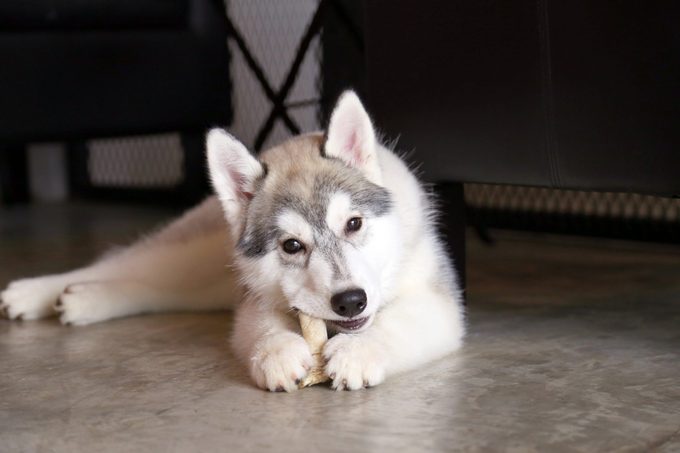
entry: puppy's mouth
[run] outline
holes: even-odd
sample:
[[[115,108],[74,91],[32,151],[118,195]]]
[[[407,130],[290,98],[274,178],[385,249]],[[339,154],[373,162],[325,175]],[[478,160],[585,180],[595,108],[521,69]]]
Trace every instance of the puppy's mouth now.
[[[357,331],[362,329],[369,322],[370,316],[365,317],[341,321],[335,320],[330,320],[327,322],[343,331]]]

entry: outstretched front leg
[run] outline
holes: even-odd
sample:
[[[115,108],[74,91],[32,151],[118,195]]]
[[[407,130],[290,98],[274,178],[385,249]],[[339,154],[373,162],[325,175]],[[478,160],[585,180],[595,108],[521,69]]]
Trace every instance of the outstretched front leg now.
[[[452,296],[437,293],[429,289],[425,289],[400,296],[389,304],[377,314],[374,323],[366,331],[359,333],[340,333],[329,340],[324,350],[324,355],[327,361],[326,372],[332,379],[332,388],[339,390],[353,390],[377,385],[390,375],[416,368],[427,362],[444,356],[459,348],[464,332],[463,316],[458,299]]]
[[[220,217],[220,208],[215,199],[209,199],[154,235],[116,253],[109,254],[88,267],[66,273],[14,281],[0,295],[0,313],[10,319],[38,319],[58,314],[63,323],[81,325],[134,314],[165,311],[221,309],[233,306],[241,296],[234,272],[229,268],[228,233]]]
[[[58,274],[16,280],[10,283],[7,288],[0,292],[0,314],[11,320],[33,320],[52,316],[56,314],[55,305],[65,288],[71,284],[104,278],[108,274],[96,265],[74,271]]]
[[[67,325],[85,325],[117,318],[140,314],[191,310],[193,311],[216,310],[230,308],[240,295],[229,278],[212,281],[203,281],[196,288],[172,289],[166,286],[156,287],[144,282],[132,280],[117,280],[77,283],[67,286],[55,304],[55,309],[60,315],[60,321]]]
[[[114,268],[107,270],[95,266],[68,273],[18,280],[10,284],[0,295],[0,309],[9,320],[32,320],[58,315],[62,323],[68,325],[84,325],[136,314],[187,310],[198,311],[230,308],[237,303],[240,293],[233,274],[227,271],[211,276],[204,274],[190,284],[178,285],[170,279],[152,278],[148,275],[140,274],[137,279],[118,272]]]

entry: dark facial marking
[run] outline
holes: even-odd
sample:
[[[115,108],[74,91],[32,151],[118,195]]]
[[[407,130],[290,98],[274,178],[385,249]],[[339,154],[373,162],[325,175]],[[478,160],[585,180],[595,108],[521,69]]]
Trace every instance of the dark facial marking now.
[[[246,257],[261,256],[278,247],[277,240],[281,233],[273,222],[283,209],[292,209],[308,221],[317,235],[327,231],[326,216],[329,201],[332,195],[338,192],[343,192],[350,195],[353,208],[368,216],[378,217],[388,214],[393,206],[391,195],[388,190],[370,182],[356,169],[347,167],[340,159],[328,158],[337,161],[338,170],[315,175],[312,184],[311,197],[303,199],[290,192],[278,193],[268,204],[259,203],[256,196],[251,203],[246,222],[246,227],[238,242],[238,247]],[[264,171],[258,182],[259,189],[269,170],[264,166]],[[327,246],[318,248],[325,251],[331,245],[323,244]],[[335,260],[329,259],[333,266],[338,265]]]
[[[392,200],[389,191],[382,187],[372,183],[363,177],[357,174],[359,170],[351,169],[354,174],[348,174],[346,173],[315,178],[313,191],[319,198],[324,207],[323,212],[325,217],[325,208],[328,204],[328,201],[333,194],[340,191],[349,194],[354,208],[364,213],[378,217],[388,214],[391,210],[392,206]]]
[[[251,229],[246,229],[239,239],[237,246],[243,253],[246,257],[255,257],[265,255],[271,248],[270,244],[272,244],[280,234],[277,227],[273,225],[261,225]]]

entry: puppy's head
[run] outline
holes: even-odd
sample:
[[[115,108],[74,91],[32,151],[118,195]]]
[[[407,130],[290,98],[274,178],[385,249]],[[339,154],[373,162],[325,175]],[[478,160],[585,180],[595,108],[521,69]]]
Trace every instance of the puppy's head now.
[[[210,172],[214,188],[220,199],[236,245],[237,264],[248,290],[256,293],[261,302],[299,309],[313,316],[328,320],[331,327],[338,331],[359,331],[368,327],[390,288],[400,254],[399,227],[391,194],[383,186],[375,133],[369,117],[355,94],[347,91],[340,99],[332,115],[326,139],[320,133],[297,137],[263,153],[259,160],[252,156],[241,143],[222,130],[214,129],[208,134],[207,143]]]

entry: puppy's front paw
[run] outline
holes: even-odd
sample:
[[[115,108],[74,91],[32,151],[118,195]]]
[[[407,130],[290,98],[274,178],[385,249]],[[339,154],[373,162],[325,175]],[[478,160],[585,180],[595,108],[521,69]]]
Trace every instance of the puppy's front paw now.
[[[64,284],[60,279],[48,276],[18,280],[11,283],[5,290],[0,293],[0,312],[9,319],[22,319],[26,320],[43,318],[54,314],[52,307],[63,288]]]
[[[251,375],[259,387],[272,391],[285,391],[290,392],[298,389],[298,384],[308,373],[314,363],[312,355],[307,344],[301,336],[292,332],[286,332],[267,336],[260,341],[256,347],[256,351],[251,360],[250,369]]]
[[[386,364],[385,360],[386,354],[383,347],[373,339],[360,334],[339,334],[328,341],[324,349],[324,356],[327,361],[325,372],[332,380],[332,388],[339,390],[354,390],[374,386],[384,381]]]

